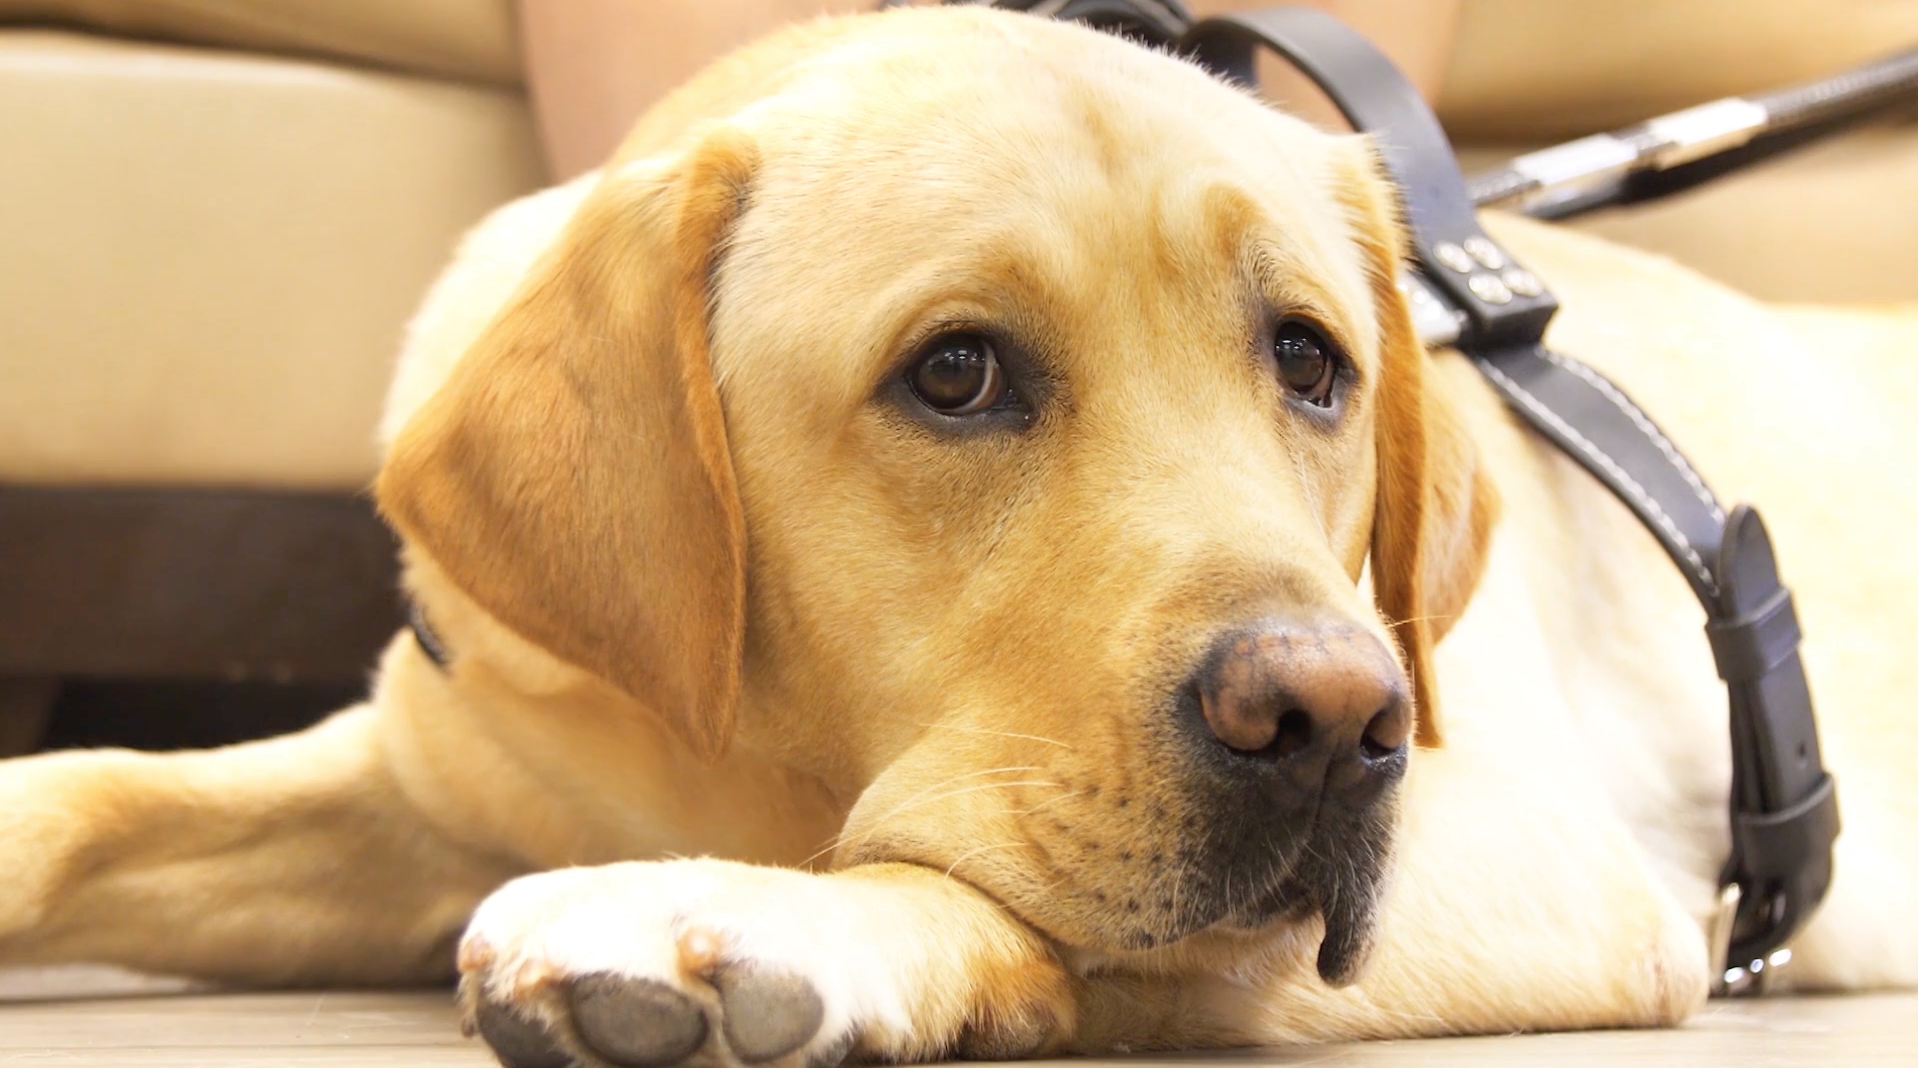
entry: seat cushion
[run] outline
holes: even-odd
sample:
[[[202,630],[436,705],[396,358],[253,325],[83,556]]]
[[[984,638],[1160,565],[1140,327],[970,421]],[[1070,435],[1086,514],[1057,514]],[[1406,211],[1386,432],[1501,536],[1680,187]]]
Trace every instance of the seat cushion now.
[[[0,0],[0,24],[37,22],[134,38],[352,61],[402,71],[506,84],[520,81],[512,0]]]
[[[1552,141],[1619,126],[1710,99],[1785,86],[1834,74],[1845,68],[1918,45],[1918,0],[1465,0],[1438,109],[1453,134],[1468,140]]]
[[[8,165],[0,168],[0,230],[9,240],[0,273],[0,481],[125,484],[188,483],[342,488],[363,486],[375,466],[374,425],[405,320],[463,231],[487,211],[543,181],[527,109],[517,94],[336,67],[42,32],[0,32],[0,144],[7,145]]]
[[[1671,257],[1759,299],[1790,302],[1857,303],[1918,300],[1918,270],[1913,269],[1912,249],[1918,248],[1918,214],[1907,207],[1918,202],[1918,123],[1866,127],[1717,179],[1673,197],[1580,217],[1569,224],[1591,233]],[[1539,145],[1461,145],[1460,157],[1469,174],[1486,170]]]

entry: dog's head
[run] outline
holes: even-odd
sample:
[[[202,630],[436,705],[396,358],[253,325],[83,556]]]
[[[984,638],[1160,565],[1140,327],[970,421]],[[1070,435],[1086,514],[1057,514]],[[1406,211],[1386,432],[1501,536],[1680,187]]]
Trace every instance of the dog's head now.
[[[1175,950],[1325,917],[1320,974],[1350,979],[1367,944],[1410,742],[1437,743],[1430,648],[1473,586],[1493,507],[1467,440],[1433,391],[1394,278],[1401,248],[1392,199],[1363,141],[1316,133],[1179,62],[1082,29],[1030,18],[948,10],[883,16],[812,33],[778,62],[738,59],[655,114],[502,313],[398,439],[380,483],[381,502],[412,548],[511,631],[614,686],[708,760],[732,744],[771,754],[856,797],[835,860],[922,863],[975,884],[1062,945],[1108,953]]]

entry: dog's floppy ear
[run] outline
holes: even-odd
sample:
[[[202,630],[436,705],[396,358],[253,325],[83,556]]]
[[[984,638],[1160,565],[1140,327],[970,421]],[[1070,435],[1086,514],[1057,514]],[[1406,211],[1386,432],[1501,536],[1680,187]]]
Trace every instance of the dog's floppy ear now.
[[[707,344],[709,281],[719,247],[743,202],[755,156],[743,135],[723,130],[683,157],[629,165],[604,178],[504,309],[397,437],[376,485],[381,509],[399,531],[473,601],[522,637],[613,684],[649,709],[706,760],[723,753],[732,731],[744,626],[744,524]]]
[[[1499,503],[1496,490],[1479,463],[1477,451],[1456,410],[1431,384],[1430,360],[1416,334],[1406,300],[1396,284],[1405,244],[1395,191],[1383,177],[1369,142],[1356,141],[1363,153],[1340,188],[1367,261],[1381,348],[1375,417],[1376,494],[1371,551],[1372,580],[1379,609],[1394,630],[1413,681],[1417,711],[1416,741],[1429,748],[1441,740],[1432,663],[1433,648],[1464,608],[1478,581]]]

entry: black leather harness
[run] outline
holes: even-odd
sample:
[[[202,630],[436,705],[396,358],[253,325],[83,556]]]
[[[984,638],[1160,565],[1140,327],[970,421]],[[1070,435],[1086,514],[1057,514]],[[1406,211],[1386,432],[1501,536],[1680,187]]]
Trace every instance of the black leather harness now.
[[[1194,22],[1175,0],[999,0],[999,6],[1077,20],[1191,57],[1224,78],[1256,87],[1255,58],[1267,47],[1312,78],[1357,130],[1371,134],[1402,194],[1417,259],[1402,283],[1428,342],[1454,345],[1470,359],[1517,415],[1610,490],[1642,521],[1683,574],[1702,606],[1717,671],[1728,687],[1733,778],[1730,802],[1730,857],[1720,877],[1722,917],[1715,933],[1720,989],[1737,992],[1762,988],[1765,970],[1786,959],[1775,952],[1803,927],[1828,890],[1839,819],[1832,776],[1822,766],[1812,701],[1798,650],[1800,632],[1791,597],[1779,578],[1770,540],[1758,512],[1747,504],[1725,509],[1670,439],[1619,388],[1584,365],[1546,349],[1543,336],[1558,304],[1542,282],[1484,232],[1445,133],[1420,95],[1382,53],[1345,25],[1315,9],[1289,8]]]

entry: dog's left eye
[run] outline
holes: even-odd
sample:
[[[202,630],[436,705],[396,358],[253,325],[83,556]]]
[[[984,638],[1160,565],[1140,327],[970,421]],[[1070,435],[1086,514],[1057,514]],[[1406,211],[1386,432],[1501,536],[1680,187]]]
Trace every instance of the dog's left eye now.
[[[907,373],[907,383],[920,401],[935,411],[948,416],[965,416],[980,413],[999,405],[1007,396],[1005,376],[992,341],[978,333],[951,333],[936,338],[924,347]]]
[[[1294,395],[1316,407],[1331,408],[1339,364],[1339,359],[1335,348],[1318,329],[1301,320],[1287,319],[1280,324],[1274,335],[1274,355],[1280,379]]]

